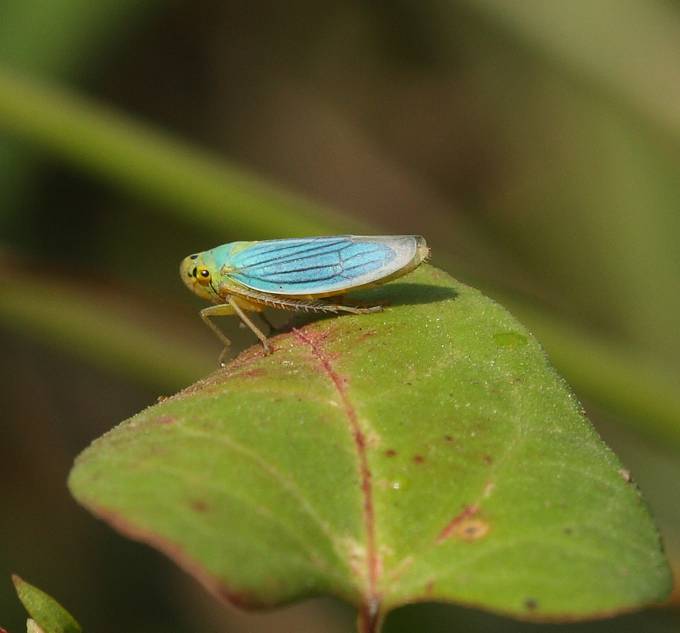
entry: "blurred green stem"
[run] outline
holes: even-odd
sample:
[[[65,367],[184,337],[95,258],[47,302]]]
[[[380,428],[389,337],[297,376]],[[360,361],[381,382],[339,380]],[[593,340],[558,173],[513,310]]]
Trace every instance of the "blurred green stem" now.
[[[26,335],[85,360],[90,364],[140,382],[156,389],[173,390],[193,382],[197,377],[216,365],[216,356],[210,359],[182,341],[175,339],[153,327],[146,327],[121,311],[106,307],[106,302],[85,289],[21,275],[6,277],[0,284],[0,323],[4,328]]]
[[[24,80],[0,70],[0,127],[51,151],[88,171],[93,172],[135,193],[146,195],[183,219],[245,235],[249,237],[329,233],[357,228],[345,218],[279,191],[257,179],[207,155],[163,136],[112,112],[55,89]],[[108,314],[85,294],[64,293],[23,283],[4,282],[0,296],[0,318],[8,325],[50,340],[57,340],[98,364],[107,364],[142,380],[154,375],[169,385],[185,384],[196,378],[204,365],[191,350]],[[658,368],[643,365],[623,351],[562,324],[548,314],[513,301],[504,301],[536,332],[556,366],[580,393],[617,414],[639,432],[680,449],[680,380]],[[99,334],[106,328],[110,332],[105,341]]]
[[[496,24],[532,50],[541,53],[544,58],[568,71],[582,83],[607,94],[637,113],[646,124],[650,122],[666,137],[680,144],[680,85],[676,60],[680,57],[680,20],[674,4],[655,0],[601,0],[573,0],[569,2],[547,2],[543,0],[464,0],[471,10]],[[442,6],[445,13],[449,13],[451,4],[448,0]]]
[[[518,302],[516,298],[500,299],[518,318],[530,327],[546,350],[552,362],[580,396],[605,408],[616,415],[617,419],[645,437],[676,450],[680,449],[680,376],[632,353],[628,353],[622,347],[588,335],[576,328],[534,307]]]
[[[166,207],[168,211],[187,223],[196,223],[253,239],[273,236],[301,236],[328,233],[343,225],[356,228],[349,220],[299,197],[287,193],[217,158],[150,129],[120,114],[51,86],[22,78],[0,67],[0,129],[52,152],[61,158],[118,186]]]

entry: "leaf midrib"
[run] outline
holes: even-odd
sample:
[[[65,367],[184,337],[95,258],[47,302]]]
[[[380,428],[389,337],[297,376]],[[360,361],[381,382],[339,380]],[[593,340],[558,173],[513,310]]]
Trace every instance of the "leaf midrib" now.
[[[364,590],[364,605],[377,612],[380,599],[377,588],[381,564],[376,538],[373,491],[373,475],[368,461],[367,448],[367,433],[360,423],[356,408],[349,396],[346,386],[348,381],[334,366],[332,357],[322,344],[326,334],[311,333],[301,329],[293,329],[292,334],[304,345],[309,348],[312,356],[319,365],[337,393],[356,449],[357,465],[360,482],[360,493],[363,499],[362,511],[366,542],[366,553],[365,557],[367,585]]]

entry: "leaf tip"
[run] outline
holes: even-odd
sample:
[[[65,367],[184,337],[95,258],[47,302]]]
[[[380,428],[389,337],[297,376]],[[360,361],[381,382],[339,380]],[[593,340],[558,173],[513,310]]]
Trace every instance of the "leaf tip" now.
[[[70,613],[48,594],[26,581],[17,574],[11,574],[11,578],[20,601],[30,616],[29,622],[34,621],[33,631],[40,631],[66,633],[78,633],[82,631],[80,625]]]

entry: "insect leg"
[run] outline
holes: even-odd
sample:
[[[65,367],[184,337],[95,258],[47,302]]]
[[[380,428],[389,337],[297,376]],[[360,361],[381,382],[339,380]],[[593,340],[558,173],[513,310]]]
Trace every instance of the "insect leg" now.
[[[364,314],[380,312],[384,309],[382,305],[379,305],[367,307],[358,307],[345,305],[333,304],[327,304],[329,310],[332,309],[336,311],[349,313],[356,314]]]
[[[283,309],[308,312],[325,312],[336,313],[341,312],[355,314],[364,314],[380,312],[384,309],[381,305],[366,307],[361,307],[341,304],[337,302],[333,303],[323,299],[314,301],[303,300],[285,299],[282,304]]]
[[[231,308],[252,331],[259,338],[263,345],[265,354],[270,354],[272,351],[268,343],[267,338],[247,316],[234,299],[229,295],[228,301]]]
[[[230,340],[226,336],[214,322],[210,320],[210,317],[221,316],[228,316],[234,314],[234,310],[231,304],[229,303],[225,304],[214,305],[200,310],[200,315],[202,319],[215,334],[224,345],[224,347],[218,359],[218,363],[223,366],[223,360],[231,344]]]
[[[359,307],[344,305],[337,303],[331,303],[323,299],[319,300],[296,299],[288,297],[271,297],[249,294],[248,297],[264,305],[284,310],[296,312],[329,313],[335,313],[342,312],[356,314],[361,314],[379,312],[383,310],[383,306]]]
[[[336,303],[331,303],[324,299],[296,299],[290,296],[273,295],[239,287],[237,294],[256,304],[282,310],[297,312],[334,313],[343,312],[355,314],[359,314],[379,312],[383,310],[383,306],[359,307],[341,304],[342,296],[336,297]],[[224,295],[229,294],[229,286],[219,286]]]

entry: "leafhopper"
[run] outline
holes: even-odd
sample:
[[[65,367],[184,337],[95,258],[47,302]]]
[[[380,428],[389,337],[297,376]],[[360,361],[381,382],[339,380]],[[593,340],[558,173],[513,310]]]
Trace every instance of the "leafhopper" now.
[[[228,243],[200,253],[190,255],[181,262],[180,275],[187,287],[200,297],[215,304],[200,311],[201,318],[213,330],[225,347],[220,357],[220,362],[231,342],[211,319],[215,317],[236,314],[261,341],[267,354],[271,351],[267,338],[248,316],[246,312],[261,312],[267,308],[308,312],[364,314],[382,311],[382,306],[358,307],[341,304],[339,299],[332,300],[351,291],[381,285],[411,272],[429,256],[429,250],[423,237],[415,235],[393,236],[359,236],[348,235],[321,237]]]

